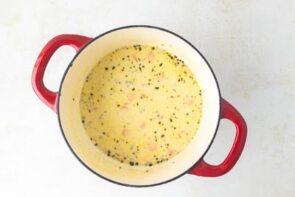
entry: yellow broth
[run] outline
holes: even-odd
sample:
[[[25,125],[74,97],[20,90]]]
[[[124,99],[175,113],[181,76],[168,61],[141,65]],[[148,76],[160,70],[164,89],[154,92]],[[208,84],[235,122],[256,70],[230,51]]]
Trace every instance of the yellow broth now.
[[[80,98],[80,104],[81,120],[85,130],[94,146],[102,151],[107,155],[123,163],[133,166],[140,165],[151,166],[166,161],[181,152],[190,142],[196,133],[200,122],[202,111],[202,92],[193,74],[182,60],[166,51],[156,47],[144,45],[135,45],[121,48],[116,50],[102,58],[89,73],[85,81]]]

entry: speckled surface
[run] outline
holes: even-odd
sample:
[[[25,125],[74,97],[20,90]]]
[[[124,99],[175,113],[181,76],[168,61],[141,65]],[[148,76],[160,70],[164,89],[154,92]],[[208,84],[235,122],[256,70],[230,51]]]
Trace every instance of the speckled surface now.
[[[119,163],[119,169],[127,165],[141,168],[144,166],[147,173],[152,166],[169,160],[185,149],[195,135],[200,123],[202,114],[202,92],[194,75],[184,61],[170,53],[157,47],[145,45],[134,45],[119,48],[102,58],[93,68],[88,74],[84,83],[79,100],[81,116],[81,121],[92,143],[96,148],[115,160]],[[73,98],[71,102],[76,102]]]
[[[294,196],[295,166],[295,127],[294,123],[295,75],[295,2],[291,0],[281,2],[273,0],[255,1],[251,0],[175,1],[162,0],[136,1],[89,1],[85,3],[78,1],[27,1],[13,0],[1,2],[0,11],[0,47],[1,70],[0,87],[1,91],[0,136],[0,196],[130,196],[228,196],[258,196]],[[223,96],[239,109],[248,123],[249,132],[244,153],[237,164],[231,172],[219,178],[205,178],[187,175],[168,184],[150,188],[131,188],[115,185],[99,178],[83,167],[71,153],[60,133],[56,115],[38,100],[31,87],[30,80],[32,68],[40,50],[49,39],[56,35],[64,33],[74,33],[90,36],[94,36],[116,27],[132,24],[143,24],[159,26],[174,31],[189,40],[206,56],[217,76]],[[52,59],[46,73],[45,83],[53,90],[57,90],[62,75],[68,63],[75,53],[70,47],[64,47],[58,51]],[[233,126],[227,121],[222,121],[217,137],[206,158],[210,163],[217,163],[223,159],[233,139]]]

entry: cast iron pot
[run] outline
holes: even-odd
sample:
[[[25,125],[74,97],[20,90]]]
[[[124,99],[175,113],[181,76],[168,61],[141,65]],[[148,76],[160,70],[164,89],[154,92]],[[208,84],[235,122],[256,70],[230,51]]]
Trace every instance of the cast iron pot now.
[[[43,49],[40,54],[33,69],[32,80],[33,89],[41,100],[50,108],[58,114],[58,119],[62,133],[67,144],[78,160],[88,169],[97,175],[112,182],[128,186],[152,186],[168,182],[177,178],[187,173],[200,176],[213,177],[221,176],[231,170],[238,160],[244,147],[247,133],[246,123],[240,113],[229,103],[221,97],[220,90],[215,76],[209,64],[204,57],[193,45],[183,38],[172,32],[158,27],[137,25],[117,28],[104,33],[94,38],[91,38],[79,35],[61,35],[57,36],[48,42]],[[87,75],[94,65],[105,55],[121,47],[136,44],[142,44],[156,46],[172,53],[184,61],[194,74],[203,92],[203,113],[199,128],[191,142],[187,148],[171,159],[160,164],[149,167],[149,173],[141,166],[136,167],[127,165],[119,168],[120,163],[106,156],[103,152],[98,150],[91,142],[85,131],[81,122],[79,103],[79,99],[83,84]],[[236,127],[236,133],[234,142],[229,153],[223,162],[218,165],[209,165],[203,158],[213,141],[217,131],[220,120],[224,118],[231,121]],[[58,48],[65,45],[73,46],[77,53],[66,70],[60,84],[59,92],[54,92],[46,88],[43,81],[44,72],[51,57]]]

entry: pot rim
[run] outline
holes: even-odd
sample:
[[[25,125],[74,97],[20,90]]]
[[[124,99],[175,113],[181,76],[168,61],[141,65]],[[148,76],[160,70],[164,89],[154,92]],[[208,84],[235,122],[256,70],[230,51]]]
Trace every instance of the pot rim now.
[[[59,88],[59,92],[61,92],[64,80],[70,68],[75,60],[84,49],[89,45],[98,39],[105,35],[119,30],[131,28],[136,28],[140,27],[160,30],[173,35],[177,37],[186,43],[194,49],[202,58],[206,63],[209,68],[217,86],[218,93],[219,97],[219,110],[218,119],[214,133],[214,134],[208,146],[205,151],[199,159],[195,162],[194,162],[192,166],[183,172],[172,178],[155,184],[139,185],[127,184],[115,181],[103,176],[92,169],[83,161],[79,157],[72,148],[66,137],[61,123],[60,114],[60,98],[61,94],[58,94],[57,103],[57,114],[59,126],[63,137],[66,143],[70,150],[73,154],[78,160],[81,164],[94,174],[105,180],[122,186],[135,187],[149,187],[161,185],[175,180],[186,174],[198,164],[206,154],[210,148],[216,136],[218,128],[220,123],[221,111],[221,94],[219,85],[216,77],[209,63],[205,57],[194,45],[184,38],[177,34],[169,30],[160,27],[148,25],[130,25],[128,26],[123,26],[109,30],[95,37],[80,49],[75,55],[67,67],[62,77]]]

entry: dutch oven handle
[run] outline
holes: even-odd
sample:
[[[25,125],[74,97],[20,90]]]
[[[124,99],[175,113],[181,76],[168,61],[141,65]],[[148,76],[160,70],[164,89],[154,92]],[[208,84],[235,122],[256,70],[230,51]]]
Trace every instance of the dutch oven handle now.
[[[46,67],[50,59],[56,50],[62,46],[66,45],[71,46],[78,52],[83,46],[93,39],[91,38],[79,35],[75,35],[65,34],[64,35],[60,35],[55,37],[48,42],[42,50],[39,55],[37,59],[33,70],[32,77],[32,85],[35,92],[42,102],[45,104],[55,112],[57,112],[57,104],[58,92],[54,92],[46,88],[43,81],[44,73],[46,69]]]
[[[247,128],[245,120],[243,118],[239,112],[229,103],[224,99],[222,99],[222,103],[221,107],[222,109],[221,114],[221,118],[223,119],[227,119],[234,123],[234,124],[236,128],[236,133],[234,142],[232,147],[229,153],[225,159],[221,164],[217,165],[212,165],[208,164],[203,158],[188,172],[191,174],[208,177],[215,177],[220,176],[230,171],[236,163],[238,160],[243,150],[245,144],[247,133]]]

